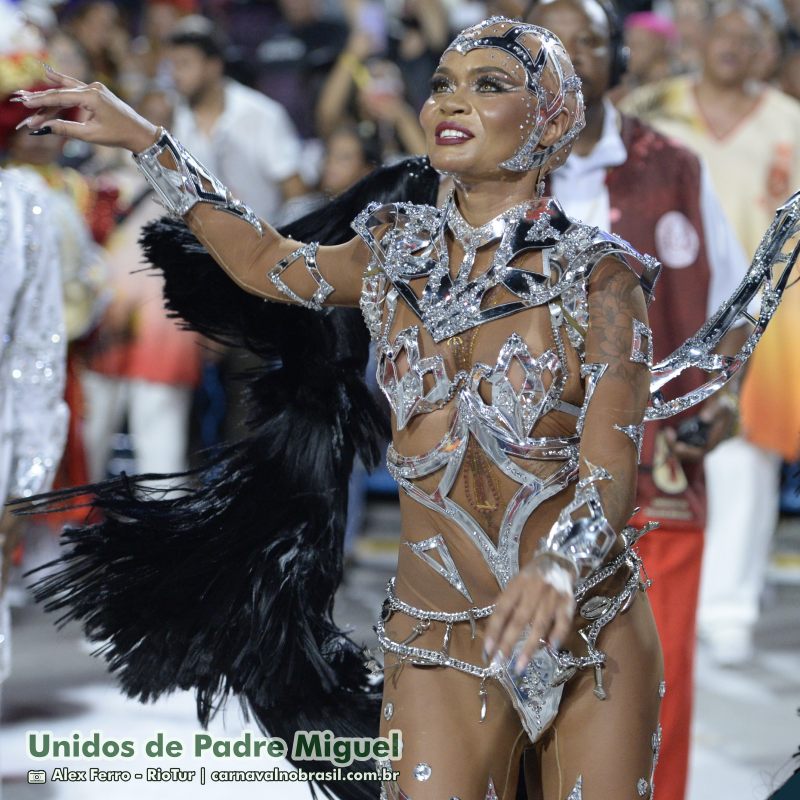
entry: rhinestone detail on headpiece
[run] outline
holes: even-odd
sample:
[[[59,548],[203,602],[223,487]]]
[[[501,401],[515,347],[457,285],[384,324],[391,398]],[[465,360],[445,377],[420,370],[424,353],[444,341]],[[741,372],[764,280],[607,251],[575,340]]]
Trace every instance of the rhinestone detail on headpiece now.
[[[580,79],[575,75],[566,76],[559,55],[569,62],[568,55],[559,39],[549,30],[527,23],[520,23],[502,16],[495,16],[462,31],[446,49],[464,54],[476,48],[497,48],[506,52],[522,66],[525,72],[527,89],[537,100],[536,122],[525,142],[510,158],[500,163],[501,168],[522,173],[545,165],[553,155],[574,140],[585,126],[584,105]],[[575,109],[573,123],[557,141],[545,148],[539,148],[540,141],[548,123],[566,109],[565,98],[570,93],[575,95]],[[555,75],[558,89],[554,96],[549,96],[541,80],[543,72],[548,66]],[[525,35],[531,35],[537,38],[541,46],[535,56],[522,41]],[[504,24],[511,26],[501,35],[483,35],[486,30]]]

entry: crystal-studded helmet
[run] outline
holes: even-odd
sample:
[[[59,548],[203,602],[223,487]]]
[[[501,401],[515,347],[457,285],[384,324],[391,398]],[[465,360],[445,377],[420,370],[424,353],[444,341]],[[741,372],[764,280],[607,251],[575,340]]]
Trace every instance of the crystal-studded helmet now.
[[[542,168],[560,151],[568,149],[585,125],[584,105],[580,79],[576,74],[568,55],[560,40],[550,30],[496,15],[462,31],[447,48],[463,54],[477,48],[498,48],[512,57],[523,67],[526,77],[526,87],[536,100],[536,110],[531,119],[530,129],[523,138],[520,148],[499,166],[511,171],[521,172]],[[549,122],[562,114],[568,115],[569,123],[564,134],[555,142],[546,147],[538,147]]]

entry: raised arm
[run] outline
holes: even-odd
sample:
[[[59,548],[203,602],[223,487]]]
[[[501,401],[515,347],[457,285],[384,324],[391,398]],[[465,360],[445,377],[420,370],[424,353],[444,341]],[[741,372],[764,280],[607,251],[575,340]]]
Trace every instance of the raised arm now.
[[[349,306],[357,305],[361,289],[361,275],[369,259],[369,249],[358,237],[337,246],[319,246],[314,242],[303,243],[281,236],[272,226],[260,219],[246,206],[231,196],[225,186],[165,131],[159,131],[155,142],[133,157],[171,215],[182,217],[210,254],[239,286],[251,293],[274,300],[302,305],[309,308],[320,308],[323,304]]]
[[[166,132],[146,120],[99,83],[86,84],[48,69],[48,78],[55,88],[35,93],[21,92],[18,100],[35,112],[25,122],[37,134],[52,133],[97,144],[121,147],[130,150],[170,214],[182,218],[212,256],[235,282],[248,292],[276,301],[296,304],[316,309],[324,305],[357,306],[361,288],[361,275],[370,258],[368,249],[359,238],[334,246],[318,246],[313,242],[303,243],[284,237],[231,195],[219,181]],[[54,118],[63,108],[80,107],[86,117],[81,123]]]

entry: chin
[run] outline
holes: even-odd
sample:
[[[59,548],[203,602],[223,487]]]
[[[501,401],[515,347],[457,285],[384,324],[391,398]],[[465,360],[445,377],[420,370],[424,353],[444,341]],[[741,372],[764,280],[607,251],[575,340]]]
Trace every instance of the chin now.
[[[485,165],[480,164],[474,153],[459,149],[463,146],[443,145],[438,146],[434,144],[429,149],[429,157],[431,166],[438,171],[451,173],[455,175],[466,175],[485,170]]]

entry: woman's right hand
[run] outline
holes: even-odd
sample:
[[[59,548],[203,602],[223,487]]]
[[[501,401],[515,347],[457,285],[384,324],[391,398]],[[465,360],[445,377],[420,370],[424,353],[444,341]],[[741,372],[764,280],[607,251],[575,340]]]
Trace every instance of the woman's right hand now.
[[[55,88],[36,92],[18,91],[16,100],[35,112],[22,123],[31,128],[95,144],[125,148],[135,153],[143,151],[155,142],[158,134],[158,128],[140,115],[99,82],[87,84],[46,67],[45,73],[48,80]],[[66,108],[79,108],[84,112],[82,121],[58,120],[57,115]]]

